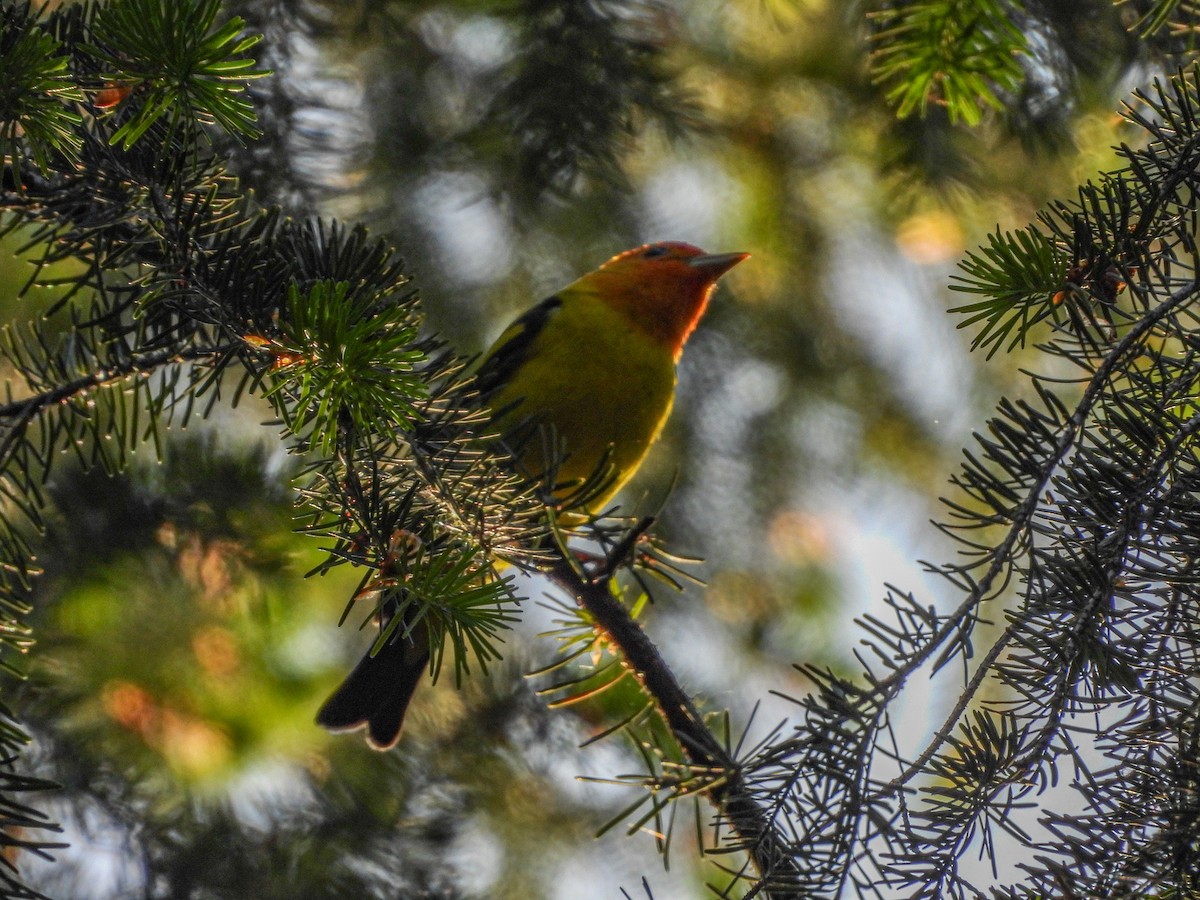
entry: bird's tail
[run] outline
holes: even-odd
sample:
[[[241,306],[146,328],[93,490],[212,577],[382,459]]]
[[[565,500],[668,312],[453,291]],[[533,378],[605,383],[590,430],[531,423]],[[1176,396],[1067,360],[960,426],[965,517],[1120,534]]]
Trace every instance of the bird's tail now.
[[[351,731],[366,726],[368,743],[375,749],[386,750],[394,746],[399,738],[406,710],[417,686],[425,675],[429,658],[428,642],[423,635],[405,635],[402,628],[398,628],[394,637],[373,656],[368,652],[317,712],[316,723],[332,731]]]

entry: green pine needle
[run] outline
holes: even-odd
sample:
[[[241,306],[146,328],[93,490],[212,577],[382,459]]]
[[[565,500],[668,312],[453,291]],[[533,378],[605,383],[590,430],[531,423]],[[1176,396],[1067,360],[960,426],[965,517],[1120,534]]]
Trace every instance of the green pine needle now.
[[[1052,314],[1055,308],[1053,298],[1062,285],[1067,266],[1065,253],[1033,226],[1017,232],[999,232],[991,234],[987,245],[969,253],[960,266],[965,275],[954,275],[950,290],[984,296],[981,300],[950,309],[964,316],[958,328],[981,326],[972,343],[972,349],[986,348],[988,359],[1003,347],[1007,351],[1023,345],[1031,327]]]
[[[71,106],[84,100],[84,95],[73,79],[60,43],[38,28],[29,5],[0,9],[0,158],[11,163],[14,172],[21,173],[20,161],[29,156],[43,174],[49,170],[53,156],[60,155],[74,162],[83,142],[77,131],[83,119]]]
[[[874,35],[875,47],[871,62],[875,81],[886,86],[887,98],[902,119],[917,113],[924,117],[932,104],[944,107],[951,121],[974,126],[981,122],[986,108],[1002,109],[1001,93],[1013,93],[1025,79],[1020,57],[1028,51],[1024,34],[1010,19],[1012,5],[984,0],[934,0],[927,2],[901,4],[896,8],[880,10],[871,15],[878,29]]]
[[[218,126],[236,139],[258,138],[255,110],[245,95],[246,82],[269,75],[245,54],[262,39],[258,35],[243,35],[244,21],[235,17],[218,26],[220,0],[119,0],[104,7],[94,29],[95,43],[84,48],[107,68],[102,77],[111,83],[133,87],[133,95],[122,104],[130,108],[131,116],[110,136],[110,143],[128,149],[165,117],[171,133],[197,124]]]
[[[426,357],[415,345],[418,329],[408,305],[379,301],[371,295],[352,294],[347,282],[320,281],[305,293],[293,284],[288,289],[288,319],[281,324],[282,335],[269,346],[275,358],[274,383],[266,394],[274,401],[289,430],[302,439],[305,447],[324,455],[333,455],[340,430],[349,422],[360,435],[388,435],[417,416],[414,403],[427,395],[427,386],[415,369]]]

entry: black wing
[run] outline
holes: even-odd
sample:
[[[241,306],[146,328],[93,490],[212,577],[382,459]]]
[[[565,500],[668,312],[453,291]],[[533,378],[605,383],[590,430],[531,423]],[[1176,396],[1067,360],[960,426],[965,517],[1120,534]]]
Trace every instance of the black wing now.
[[[518,318],[499,337],[476,372],[475,381],[481,397],[485,402],[498,390],[507,383],[528,357],[534,342],[554,313],[564,304],[561,298],[552,296],[533,307]]]

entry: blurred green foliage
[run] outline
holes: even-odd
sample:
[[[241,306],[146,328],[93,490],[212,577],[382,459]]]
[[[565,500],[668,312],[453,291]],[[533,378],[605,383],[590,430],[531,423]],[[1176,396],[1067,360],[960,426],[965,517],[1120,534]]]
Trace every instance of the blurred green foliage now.
[[[50,562],[38,608],[46,637],[33,678],[54,686],[34,696],[60,695],[66,707],[54,709],[50,721],[62,720],[91,737],[85,742],[92,752],[138,762],[138,769],[165,768],[184,790],[224,783],[247,764],[268,754],[298,755],[315,744],[304,705],[316,703],[337,667],[311,638],[313,623],[334,610],[331,598],[352,588],[352,575],[306,582],[300,576],[320,558],[316,545],[292,533],[290,503],[276,474],[268,475],[262,451],[233,456],[211,436],[206,441],[193,436],[171,441],[164,463],[138,466],[126,477],[112,479],[100,472],[76,473],[52,484],[54,511],[46,554]]]
[[[847,666],[846,621],[867,603],[860,575],[874,547],[861,536],[875,515],[897,556],[945,548],[914,536],[963,438],[999,386],[1015,383],[1015,368],[980,365],[941,314],[958,301],[944,290],[955,262],[993,226],[1020,227],[1050,196],[1112,164],[1111,145],[1124,139],[1112,114],[1122,85],[1158,64],[1108,3],[1045,3],[1023,23],[1032,58],[996,57],[970,115],[930,103],[928,93],[874,83],[866,5],[800,0],[689,3],[403,2],[283,4],[243,0],[224,4],[265,36],[260,63],[276,75],[256,84],[264,140],[232,152],[246,186],[300,218],[319,212],[370,221],[406,253],[433,328],[467,351],[481,349],[511,315],[627,245],[668,238],[754,254],[727,282],[683,361],[679,399],[669,430],[626,503],[650,508],[667,496],[660,529],[676,549],[706,557],[709,587],[658,593],[648,615],[689,682],[743,722],[765,687],[799,694],[807,685],[785,665],[800,659]],[[605,897],[657,863],[611,833],[600,851],[586,841],[630,796],[576,785],[574,775],[636,767],[629,751],[604,744],[578,755],[571,750],[639,699],[620,689],[549,714],[520,678],[553,652],[532,634],[549,623],[537,608],[499,674],[419,694],[401,751],[381,758],[309,724],[320,698],[364,643],[333,628],[356,575],[302,579],[321,557],[318,542],[294,534],[287,467],[252,438],[266,409],[237,410],[201,438],[170,433],[163,463],[141,463],[123,478],[78,472],[57,478],[35,609],[41,642],[26,710],[43,750],[37,771],[64,780],[79,823],[93,806],[105,812],[99,827],[77,827],[67,864],[36,870],[48,893],[75,896],[294,896]],[[0,305],[11,318],[36,317],[42,297],[13,301],[37,252],[15,231],[0,246]],[[692,896],[721,873],[684,855],[675,849],[672,873],[648,876],[657,897]],[[98,846],[127,841],[140,865],[87,886]],[[270,786],[238,806],[255,774],[265,772]],[[926,117],[899,119],[887,98],[898,90],[901,113],[923,108]],[[586,881],[612,879],[585,895]]]

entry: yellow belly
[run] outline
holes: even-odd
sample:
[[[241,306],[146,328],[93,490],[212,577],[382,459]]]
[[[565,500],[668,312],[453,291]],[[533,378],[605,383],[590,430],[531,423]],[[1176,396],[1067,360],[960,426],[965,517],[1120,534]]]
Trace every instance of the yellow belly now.
[[[547,322],[517,374],[491,398],[491,407],[499,413],[495,425],[508,440],[528,478],[543,479],[557,452],[563,454],[555,476],[555,495],[565,500],[602,469],[603,486],[586,497],[586,508],[598,512],[635,472],[670,414],[675,385],[675,365],[670,353],[591,297],[573,297]]]

